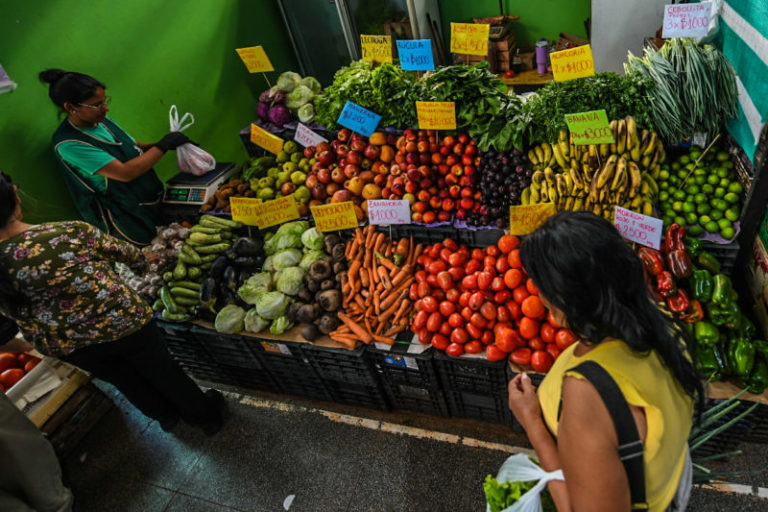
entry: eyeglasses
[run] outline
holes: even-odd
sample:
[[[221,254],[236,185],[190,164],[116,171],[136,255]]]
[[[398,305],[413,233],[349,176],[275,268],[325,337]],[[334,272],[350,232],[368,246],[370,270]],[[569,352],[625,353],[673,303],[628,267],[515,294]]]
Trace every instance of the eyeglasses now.
[[[78,105],[82,106],[96,109],[100,109],[108,105],[110,105],[112,99],[111,96],[106,96],[104,101],[96,104],[90,104],[78,103]]]

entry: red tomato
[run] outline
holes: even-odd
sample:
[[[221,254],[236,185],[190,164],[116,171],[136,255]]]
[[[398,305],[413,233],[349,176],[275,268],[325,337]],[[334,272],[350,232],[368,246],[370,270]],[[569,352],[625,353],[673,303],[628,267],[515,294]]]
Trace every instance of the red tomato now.
[[[483,346],[480,341],[472,340],[474,341],[469,342],[464,345],[464,349],[466,353],[471,354],[477,354],[482,352]]]
[[[500,250],[495,245],[491,245],[491,246],[486,247],[485,251],[488,256],[497,257],[500,255]]]
[[[511,291],[505,289],[495,293],[493,297],[493,301],[497,304],[505,304],[512,299],[512,295]]]
[[[429,314],[422,309],[415,314],[411,323],[411,330],[416,331],[425,327]]]
[[[563,351],[578,340],[578,337],[570,330],[566,328],[562,328],[558,330],[555,336],[555,341],[557,348]]]
[[[514,249],[508,253],[507,257],[510,268],[522,268],[522,264],[520,260],[520,249]]]
[[[455,267],[462,266],[466,262],[467,258],[466,253],[460,252],[454,252],[450,257],[448,262],[450,266]]]
[[[421,309],[426,312],[431,313],[437,311],[438,307],[438,302],[433,296],[429,295],[421,299]]]
[[[467,332],[472,340],[481,339],[483,333],[482,329],[478,327],[471,323],[467,323],[465,327]]]
[[[516,74],[514,70],[510,69],[509,68],[506,72],[505,70],[505,77],[509,78],[513,78],[515,75]]]
[[[469,291],[465,291],[460,294],[458,302],[461,307],[467,307],[469,303],[472,293]]]
[[[425,344],[429,344],[431,341],[432,337],[432,333],[429,332],[426,328],[427,327],[420,329],[417,334],[420,342],[420,343]]]
[[[27,362],[31,360],[38,360],[38,358],[28,353],[24,352],[20,352],[14,354],[20,365],[26,365]]]
[[[442,317],[439,313],[435,311],[429,315],[427,320],[426,327],[429,331],[434,332],[438,332],[442,323]]]
[[[469,322],[470,319],[473,313],[472,309],[468,307],[463,307],[460,313],[465,322]]]
[[[495,345],[491,344],[486,347],[486,360],[493,362],[502,360],[506,358],[507,354],[502,351]]]
[[[435,259],[439,257],[440,251],[442,249],[442,245],[439,243],[437,243],[433,245],[428,249],[427,253],[430,258]]]
[[[493,343],[494,339],[493,331],[489,330],[485,329],[487,330],[484,330],[481,337],[481,342],[485,345],[489,345],[487,344]]]
[[[448,324],[452,327],[456,328],[462,326],[465,322],[460,313],[454,313],[449,316],[448,320]]]
[[[548,353],[552,356],[553,360],[556,360],[559,356],[561,352],[559,348],[553,343],[549,343],[551,344],[547,344],[545,349],[547,353]]]
[[[543,350],[539,350],[534,352],[531,356],[531,364],[534,370],[540,373],[546,373],[551,367],[554,360],[552,356],[547,352]]]
[[[483,271],[478,274],[477,279],[477,286],[480,290],[484,290],[488,289],[491,285],[493,278],[490,272]]]
[[[503,327],[496,330],[495,343],[502,351],[509,353],[516,349],[517,345],[517,333],[512,329],[507,327]]]
[[[458,282],[464,277],[465,273],[463,268],[459,266],[457,267],[452,267],[447,270],[449,271],[447,271],[453,280],[453,281]]]
[[[438,332],[443,335],[446,336],[450,335],[452,328],[447,322],[443,321],[440,326],[440,328]]]
[[[496,257],[490,256],[486,256],[483,261],[483,264],[486,269],[494,269],[495,271],[496,261]]]
[[[485,297],[482,293],[478,291],[471,294],[469,301],[469,307],[474,311],[478,311],[482,305],[485,301]]]
[[[450,336],[450,342],[453,343],[463,344],[467,342],[469,338],[469,336],[466,330],[460,327],[452,329]]]
[[[488,323],[486,319],[479,313],[475,311],[470,318],[470,320],[471,324],[481,329],[486,327]]]
[[[441,260],[435,260],[429,264],[426,268],[427,272],[431,274],[436,275],[441,272],[447,269],[447,266],[445,262]]]
[[[453,239],[447,238],[445,239],[444,239],[442,243],[443,247],[447,248],[452,251],[452,252],[457,250],[458,249],[458,245]]]
[[[540,330],[540,335],[542,339],[545,343],[553,343],[555,340],[556,329],[549,324],[545,322],[546,323],[542,323]]]
[[[502,258],[498,258],[495,267],[496,271],[501,275],[502,275],[509,269],[509,265],[506,258],[500,257]]]
[[[473,290],[477,289],[477,284],[478,278],[477,274],[473,273],[474,274],[469,274],[465,275],[462,279],[461,284],[462,289],[467,290]]]
[[[486,302],[481,306],[480,311],[481,315],[487,320],[496,320],[496,306],[490,302]]]
[[[428,273],[424,270],[418,270],[414,275],[416,282],[419,283],[426,282],[426,280]]]
[[[510,316],[515,320],[520,320],[523,316],[520,306],[517,302],[513,301],[508,301],[506,306],[510,313]]]
[[[514,290],[519,286],[522,281],[523,277],[522,272],[518,269],[514,268],[510,268],[505,272],[504,277],[504,281],[506,285],[510,290]]]
[[[456,308],[455,304],[451,302],[446,300],[441,302],[438,307],[439,312],[446,318],[450,316],[451,314],[455,312]]]
[[[443,351],[447,348],[450,343],[447,337],[439,333],[432,336],[431,342],[432,346],[439,350]]]
[[[416,263],[422,267],[423,267],[427,264],[430,259],[427,254],[422,254],[416,259]]]
[[[462,355],[464,351],[463,345],[455,343],[451,343],[446,349],[446,353],[450,356],[454,357],[458,357]]]
[[[429,274],[426,280],[426,284],[427,284],[432,288],[434,289],[439,288],[439,285],[435,274]]]
[[[417,291],[418,297],[422,298],[427,296],[429,295],[431,291],[431,287],[430,286],[426,281],[423,281],[417,284]]]
[[[409,298],[411,301],[415,301],[419,298],[418,291],[418,283],[414,282],[415,283],[412,283],[409,289]]]
[[[536,336],[536,337],[529,339],[527,342],[528,347],[535,351],[536,350],[543,350],[546,348],[546,344],[540,337]]]
[[[477,248],[473,249],[471,254],[473,259],[476,260],[483,262],[481,261],[485,258],[485,254],[481,249]]]
[[[539,295],[539,291],[532,279],[529,278],[527,282],[526,283],[526,287],[528,291],[531,295]]]
[[[7,389],[12,387],[25,375],[24,370],[17,368],[9,368],[0,373],[0,383]]]
[[[513,362],[517,364],[523,366],[528,366],[531,362],[531,356],[532,354],[530,348],[518,348],[511,353],[510,357]]]
[[[440,259],[446,263],[449,263],[450,257],[453,253],[452,249],[444,248],[440,251]]]
[[[506,290],[506,285],[504,280],[503,277],[497,276],[495,277],[494,277],[491,283],[491,290],[495,292],[499,292],[505,290]]]
[[[482,267],[482,263],[477,260],[473,259],[468,262],[467,263],[465,267],[465,273],[467,274],[471,274],[475,272],[480,270]]]
[[[447,271],[442,271],[437,274],[437,278],[438,284],[442,290],[447,290],[453,288],[454,284],[451,274]]]
[[[526,297],[521,304],[522,310],[524,315],[533,318],[543,318],[546,314],[546,309],[541,301],[537,295],[531,295]],[[531,280],[527,281],[531,283]]]
[[[0,372],[13,368],[19,368],[22,366],[15,354],[11,353],[2,353],[0,356]]]
[[[507,322],[512,318],[507,307],[502,305],[498,305],[496,309],[496,318],[498,322]]]
[[[520,304],[530,295],[525,286],[521,285],[513,290],[513,297],[514,301]]]
[[[561,328],[562,326],[558,324],[555,320],[551,310],[549,310],[547,316],[547,320],[553,327],[557,328]]]
[[[537,321],[531,318],[527,317],[522,317],[519,321],[519,327],[520,335],[527,340],[531,340],[537,336],[539,332],[539,325]]]
[[[440,288],[432,290],[431,295],[439,302],[445,299],[445,292],[441,289]]]
[[[519,239],[514,235],[504,235],[498,240],[497,245],[501,253],[507,254],[514,249],[519,245]]]

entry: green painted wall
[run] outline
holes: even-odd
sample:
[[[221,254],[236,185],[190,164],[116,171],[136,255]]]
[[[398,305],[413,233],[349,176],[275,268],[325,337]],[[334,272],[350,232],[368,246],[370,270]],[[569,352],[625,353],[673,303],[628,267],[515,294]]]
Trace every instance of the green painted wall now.
[[[590,17],[591,0],[538,0],[532,1],[502,0],[505,14],[521,16],[519,20],[513,22],[517,42],[519,46],[531,46],[539,39],[544,37],[550,40],[557,39],[559,32],[567,32],[586,39],[586,33],[583,21]],[[444,32],[448,45],[450,34],[450,22],[471,22],[472,18],[499,15],[499,0],[474,0],[470,1],[450,0],[439,0]]]
[[[11,175],[24,191],[23,200],[27,219],[33,222],[77,217],[50,147],[50,137],[59,123],[56,108],[47,96],[47,85],[38,81],[37,72],[50,67],[74,70],[93,75],[106,84],[113,99],[110,115],[139,141],[156,141],[168,131],[168,110],[172,104],[195,115],[196,124],[185,132],[219,160],[242,162],[247,156],[237,132],[252,120],[258,95],[266,86],[261,75],[248,75],[234,48],[263,44],[277,71],[268,74],[273,84],[279,72],[298,68],[276,2],[268,0],[175,0],[164,2],[153,0],[36,0],[31,2],[1,1],[0,32],[0,62],[19,87],[15,92],[0,95],[0,168]],[[177,173],[175,153],[169,153],[156,167],[163,180]]]

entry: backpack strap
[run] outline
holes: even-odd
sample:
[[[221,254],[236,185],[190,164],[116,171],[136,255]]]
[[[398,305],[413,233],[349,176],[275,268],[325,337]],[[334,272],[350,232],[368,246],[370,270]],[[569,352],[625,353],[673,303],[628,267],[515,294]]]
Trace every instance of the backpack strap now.
[[[643,459],[644,445],[640,437],[633,417],[627,402],[616,382],[604,368],[594,361],[586,361],[568,370],[578,373],[586,378],[597,390],[604,402],[613,421],[618,439],[618,452],[628,478],[631,496],[632,509],[649,509],[646,499],[644,465]]]

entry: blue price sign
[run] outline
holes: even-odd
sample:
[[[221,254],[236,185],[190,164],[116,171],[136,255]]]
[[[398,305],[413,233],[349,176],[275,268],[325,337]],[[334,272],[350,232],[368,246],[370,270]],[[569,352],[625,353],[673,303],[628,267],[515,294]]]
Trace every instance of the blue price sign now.
[[[397,45],[400,64],[402,69],[415,71],[426,70],[434,70],[433,54],[431,44],[431,40],[425,39],[423,40],[398,40]]]
[[[354,131],[366,136],[370,136],[376,129],[382,117],[354,103],[347,101],[338,119],[338,123]]]

